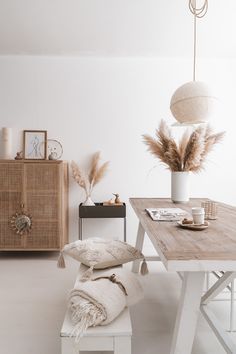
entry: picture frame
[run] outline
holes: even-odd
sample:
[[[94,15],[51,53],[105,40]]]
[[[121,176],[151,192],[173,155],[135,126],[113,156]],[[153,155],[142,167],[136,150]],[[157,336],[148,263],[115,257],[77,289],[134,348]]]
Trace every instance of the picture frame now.
[[[35,160],[45,160],[47,157],[47,131],[45,130],[24,130],[23,133],[23,157],[24,159]]]

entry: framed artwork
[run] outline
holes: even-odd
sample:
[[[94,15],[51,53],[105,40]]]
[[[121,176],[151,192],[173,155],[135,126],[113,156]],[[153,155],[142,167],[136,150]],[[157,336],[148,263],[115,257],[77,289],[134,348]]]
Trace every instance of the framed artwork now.
[[[47,158],[47,131],[45,130],[24,130],[23,133],[23,158],[26,159],[39,160],[43,160]]]

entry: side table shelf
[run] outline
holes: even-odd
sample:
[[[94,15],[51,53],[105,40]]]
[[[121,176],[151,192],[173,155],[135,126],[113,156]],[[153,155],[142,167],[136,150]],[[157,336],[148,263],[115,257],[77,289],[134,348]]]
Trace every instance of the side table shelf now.
[[[124,242],[126,242],[126,204],[114,206],[107,205],[103,205],[103,203],[95,203],[95,206],[85,206],[81,203],[79,206],[79,240],[82,240],[83,228],[83,219],[86,218],[123,218],[124,224]]]

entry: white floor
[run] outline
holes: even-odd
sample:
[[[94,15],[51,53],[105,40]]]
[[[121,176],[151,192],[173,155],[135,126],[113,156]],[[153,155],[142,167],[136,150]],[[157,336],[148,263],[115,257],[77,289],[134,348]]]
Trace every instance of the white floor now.
[[[67,262],[67,269],[61,270],[56,267],[56,254],[36,254],[32,253],[22,254],[4,254],[0,253],[0,354],[60,354],[60,341],[59,334],[66,307],[66,296],[68,291],[73,285],[78,264],[73,260]],[[168,352],[176,314],[177,304],[181,283],[177,275],[173,273],[166,273],[159,263],[149,263],[150,274],[141,278],[145,291],[145,297],[143,301],[131,309],[133,329],[132,354],[164,354]],[[192,354],[221,354],[225,353],[215,337],[204,320],[200,318]],[[226,327],[228,323],[228,312],[229,302],[215,301],[211,306]]]

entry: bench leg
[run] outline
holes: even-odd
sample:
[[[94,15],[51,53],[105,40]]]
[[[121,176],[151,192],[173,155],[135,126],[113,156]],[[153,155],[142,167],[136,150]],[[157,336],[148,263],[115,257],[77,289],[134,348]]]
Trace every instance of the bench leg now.
[[[62,337],[61,340],[61,354],[79,354],[79,349],[75,350],[75,346],[74,339],[66,337]]]
[[[131,354],[131,337],[125,336],[127,337],[122,336],[120,337],[115,337],[114,340],[114,354]]]

